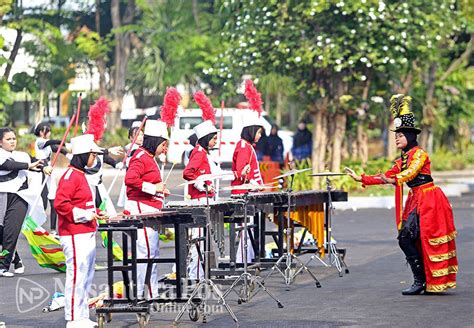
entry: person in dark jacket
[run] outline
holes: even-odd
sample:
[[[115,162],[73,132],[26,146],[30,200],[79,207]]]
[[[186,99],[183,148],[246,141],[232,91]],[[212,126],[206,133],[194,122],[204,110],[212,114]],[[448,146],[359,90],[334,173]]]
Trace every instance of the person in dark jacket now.
[[[261,137],[257,143],[256,142],[255,150],[257,155],[257,159],[258,161],[262,161],[264,160],[264,156],[267,156],[268,138],[266,134],[264,128],[262,131]]]
[[[270,157],[272,161],[282,164],[284,160],[283,153],[283,143],[282,139],[278,136],[278,131],[279,129],[277,125],[272,125],[272,128],[270,134],[267,139],[266,155]]]
[[[294,159],[298,160],[302,160],[311,157],[312,153],[312,134],[307,128],[305,122],[301,121],[298,125],[298,129],[293,138],[293,143],[292,152]]]

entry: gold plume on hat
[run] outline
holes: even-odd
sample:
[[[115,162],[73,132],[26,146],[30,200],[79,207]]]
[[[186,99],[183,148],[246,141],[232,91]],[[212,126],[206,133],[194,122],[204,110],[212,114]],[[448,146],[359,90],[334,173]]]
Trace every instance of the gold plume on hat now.
[[[398,95],[393,95],[390,100],[391,105],[390,106],[390,110],[394,118],[404,115],[411,114],[410,108],[412,99],[410,96],[406,96],[403,94],[396,94]]]

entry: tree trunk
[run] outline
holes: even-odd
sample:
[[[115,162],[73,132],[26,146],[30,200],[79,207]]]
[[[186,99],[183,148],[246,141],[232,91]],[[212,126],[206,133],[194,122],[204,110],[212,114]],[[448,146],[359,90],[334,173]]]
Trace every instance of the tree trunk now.
[[[36,111],[35,120],[35,124],[39,122],[43,119],[44,115],[44,100],[45,92],[42,88],[40,91],[39,103],[39,107],[37,113]]]
[[[350,151],[352,139],[349,135],[347,138],[343,139],[343,141],[341,147],[341,158],[342,160],[346,160],[350,158]]]
[[[357,127],[356,140],[358,157],[361,161],[362,166],[365,167],[367,163],[368,159],[368,136],[366,124],[368,117],[367,112],[368,114],[369,106],[368,99],[371,82],[371,77],[366,82],[363,89],[362,94],[362,103],[357,115]]]
[[[281,92],[277,92],[276,103],[276,124],[281,127],[282,119],[283,100],[283,95]]]
[[[199,13],[198,0],[192,0],[192,12],[193,16],[196,26],[197,30],[200,31]]]
[[[332,147],[331,170],[333,172],[339,172],[340,170],[342,152],[341,151],[342,143],[344,139],[346,128],[347,117],[345,113],[336,113],[335,118],[334,124],[333,143]]]
[[[348,136],[348,145],[350,157],[351,160],[356,160],[359,158],[358,143],[358,128],[357,130],[355,138],[352,134]]]
[[[435,122],[435,115],[434,104],[435,100],[434,97],[436,77],[437,63],[430,63],[429,69],[426,84],[427,84],[427,88],[424,105],[423,106],[423,118],[421,121],[421,126],[422,130],[421,134],[419,138],[419,143],[422,148],[427,150],[428,152],[432,152],[432,142],[430,142],[432,133],[432,128]]]
[[[395,134],[391,131],[394,129],[393,118],[390,118],[387,133],[387,149],[386,151],[388,159],[394,159],[395,155],[397,151],[395,141]]]
[[[120,113],[122,108],[123,98],[125,91],[125,86],[127,63],[130,52],[130,39],[129,32],[124,33],[119,31],[120,27],[122,27],[122,21],[124,25],[130,24],[132,22],[135,10],[135,5],[134,0],[129,0],[124,16],[122,20],[120,16],[120,0],[112,0],[111,8],[112,24],[115,31],[115,57],[114,76],[112,89],[110,106],[111,110],[108,128],[109,131],[121,126]]]
[[[324,170],[325,160],[327,141],[327,100],[323,100],[319,105],[313,113],[313,119],[314,123],[313,136],[312,162],[312,166],[313,172],[321,172]],[[320,189],[320,178],[313,178],[313,189]]]
[[[265,110],[269,115],[270,113],[271,107],[270,102],[271,104],[270,98],[270,94],[271,93],[267,92],[265,94],[265,99],[264,106]]]
[[[28,95],[26,91],[25,93],[24,110],[24,120],[25,124],[29,125],[30,124],[29,115],[29,108]]]
[[[368,158],[368,134],[366,130],[362,124],[358,124],[357,129],[357,140],[358,156],[360,159],[363,167],[367,166]]]
[[[106,66],[104,58],[97,58],[96,60],[98,72],[99,74],[99,95],[102,96],[107,97],[106,77],[105,76],[106,70]],[[96,0],[95,5],[96,5],[95,20],[96,30],[100,38],[100,32],[101,28],[100,26],[101,22],[100,17],[100,0]]]
[[[12,50],[9,57],[9,60],[5,69],[4,76],[5,80],[8,81],[11,71],[14,62],[18,53],[21,43],[23,35],[21,29],[19,29],[16,36]]]

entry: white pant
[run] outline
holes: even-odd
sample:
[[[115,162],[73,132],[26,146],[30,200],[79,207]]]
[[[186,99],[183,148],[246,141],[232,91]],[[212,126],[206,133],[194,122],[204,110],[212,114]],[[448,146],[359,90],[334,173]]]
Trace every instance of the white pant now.
[[[197,249],[196,244],[192,244],[189,250],[188,257],[188,261],[187,270],[189,279],[198,279],[200,280],[204,278],[204,272],[203,263],[200,261],[199,256]],[[191,228],[191,239],[199,238],[204,236],[203,231],[204,233],[204,228]],[[200,249],[202,255],[204,251],[204,242],[202,241],[198,243]]]
[[[68,321],[89,319],[88,296],[94,275],[96,252],[96,245],[95,232],[90,232],[60,237],[60,242],[63,248],[66,260],[66,278],[64,294],[65,296],[65,319]]]
[[[137,257],[140,259],[153,259],[159,257],[159,235],[158,231],[148,227],[144,229],[138,229],[137,234]],[[144,297],[147,298],[154,298],[158,297],[158,265],[153,263],[150,281],[150,286],[147,286],[147,294],[144,295],[147,264],[137,264],[137,297],[140,298]],[[127,200],[125,204],[125,209],[129,211],[133,214],[153,213],[159,211],[159,209],[149,206],[143,203],[131,200]]]
[[[187,271],[189,279],[198,279],[200,280],[204,278],[204,271],[203,264],[200,260],[196,245],[194,244],[189,248]],[[204,228],[192,228],[190,232],[191,232],[191,238],[194,239],[201,237],[204,237]],[[197,199],[192,199],[185,202],[191,205],[206,205],[208,200],[204,197]],[[204,255],[204,241],[199,242],[199,247],[202,255]],[[209,203],[211,204],[216,201],[210,198]]]
[[[246,239],[247,243],[247,263],[251,263],[255,257],[255,255],[253,247],[247,231],[241,230],[242,231],[238,232],[237,238],[239,238],[239,243],[238,248],[236,254],[236,262],[239,263],[243,263],[244,261],[244,238]],[[248,224],[252,224],[254,219],[249,217],[249,220]],[[243,225],[242,223],[242,227],[243,229]],[[252,231],[253,233],[253,228]]]

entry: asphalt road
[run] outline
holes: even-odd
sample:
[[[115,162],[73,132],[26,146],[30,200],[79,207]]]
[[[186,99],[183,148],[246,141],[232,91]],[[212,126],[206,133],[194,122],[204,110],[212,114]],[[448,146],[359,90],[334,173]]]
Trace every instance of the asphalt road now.
[[[474,194],[470,194],[451,199],[454,210],[456,227],[459,233],[457,241],[459,265],[458,288],[442,295],[401,296],[400,290],[411,284],[411,275],[395,239],[396,235],[393,210],[377,209],[367,209],[356,211],[336,211],[333,222],[333,233],[339,248],[347,248],[346,261],[350,269],[350,274],[339,277],[335,269],[323,267],[314,260],[308,265],[321,282],[323,288],[317,289],[307,273],[299,275],[289,291],[285,290],[282,277],[275,273],[267,282],[267,286],[281,301],[285,307],[281,309],[264,293],[260,292],[250,303],[238,305],[235,296],[230,297],[229,303],[239,320],[242,327],[376,327],[474,327]],[[25,262],[26,272],[13,278],[0,278],[0,328],[3,321],[6,327],[63,327],[65,323],[62,311],[42,313],[41,308],[46,305],[54,290],[61,290],[65,275],[38,266],[29,252],[26,241],[22,235],[19,245],[19,250]],[[152,314],[148,327],[171,327],[177,312],[172,310]],[[233,321],[222,308],[216,307],[217,312],[209,318],[206,327],[223,327],[234,326]],[[134,314],[116,314],[109,327],[138,327]],[[105,289],[106,271],[96,271],[93,289],[93,295]],[[191,322],[185,314],[180,327],[196,327],[204,324]],[[105,262],[105,251],[99,245],[97,261],[102,266]],[[178,169],[169,180],[169,186],[178,184],[180,173]],[[160,266],[160,275],[169,272],[170,266]],[[161,249],[163,255],[174,250],[166,246]],[[172,192],[177,192],[181,188],[172,188]],[[116,187],[112,195],[119,193]],[[95,318],[92,309],[91,318]],[[108,185],[110,177],[105,180]]]

